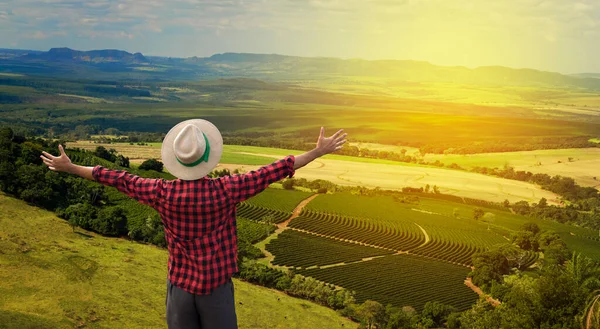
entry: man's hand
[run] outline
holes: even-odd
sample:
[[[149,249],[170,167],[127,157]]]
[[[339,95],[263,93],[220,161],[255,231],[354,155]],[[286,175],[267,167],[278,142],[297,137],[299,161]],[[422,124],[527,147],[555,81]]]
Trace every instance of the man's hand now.
[[[62,145],[58,146],[60,152],[60,156],[56,157],[46,152],[42,152],[43,155],[40,156],[42,159],[45,165],[47,165],[50,170],[62,172],[71,172],[73,165],[70,159],[66,154]]]
[[[343,129],[341,129],[331,136],[326,138],[324,135],[325,131],[324,132],[324,127],[321,127],[320,135],[317,144],[317,149],[320,156],[322,156],[340,150],[346,142],[347,132],[342,135]]]
[[[317,144],[316,148],[310,151],[295,157],[294,170],[298,169],[303,167],[317,158],[336,151],[341,149],[346,142],[345,138],[347,135],[345,132],[342,136],[343,128],[330,137],[325,138],[324,133],[324,129],[325,128],[321,127],[321,131]]]
[[[86,179],[92,180],[94,179],[92,173],[93,167],[85,167],[73,164],[70,159],[66,154],[62,145],[59,145],[60,156],[56,157],[46,152],[42,152],[43,155],[40,156],[45,164],[49,169],[53,171],[64,172],[77,175]]]

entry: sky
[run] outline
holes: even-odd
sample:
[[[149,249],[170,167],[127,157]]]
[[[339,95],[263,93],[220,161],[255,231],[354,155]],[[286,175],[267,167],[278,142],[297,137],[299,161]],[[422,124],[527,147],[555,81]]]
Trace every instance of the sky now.
[[[62,0],[0,0],[0,48],[47,50],[53,47],[68,47],[79,50],[117,49],[157,56],[188,57],[204,57],[226,52],[264,53],[316,57],[359,58],[370,60],[394,59],[427,61],[437,65],[473,67],[495,65],[569,73],[600,72],[600,0],[164,0],[88,0],[84,1]]]

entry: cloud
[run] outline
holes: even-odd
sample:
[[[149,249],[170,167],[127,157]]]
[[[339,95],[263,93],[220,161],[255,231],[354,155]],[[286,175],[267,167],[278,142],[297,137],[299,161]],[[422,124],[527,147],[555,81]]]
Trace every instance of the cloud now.
[[[36,31],[32,33],[27,33],[23,35],[23,37],[31,39],[46,39],[51,37],[60,36],[66,36],[68,35],[66,31],[56,31],[50,32],[40,31]]]
[[[2,40],[9,44],[20,36],[32,42],[57,37],[68,36],[74,46],[81,44],[91,47],[97,44],[133,45],[132,39],[148,49],[158,49],[161,44],[168,43],[172,46],[159,49],[184,49],[189,53],[201,49],[196,40],[202,40],[203,49],[241,51],[234,48],[243,43],[249,49],[286,53],[287,49],[301,50],[308,45],[317,45],[322,48],[324,55],[353,51],[360,48],[385,49],[386,57],[394,55],[396,50],[390,44],[413,40],[410,48],[423,49],[421,53],[410,53],[403,47],[403,56],[418,55],[437,50],[430,40],[444,41],[452,36],[467,43],[472,40],[505,39],[505,44],[535,41],[556,47],[580,43],[584,49],[600,34],[600,1],[596,0],[373,0],[87,0],[0,0],[0,28],[4,33]],[[345,48],[338,46],[342,39],[351,41]],[[348,52],[350,58],[358,55]]]

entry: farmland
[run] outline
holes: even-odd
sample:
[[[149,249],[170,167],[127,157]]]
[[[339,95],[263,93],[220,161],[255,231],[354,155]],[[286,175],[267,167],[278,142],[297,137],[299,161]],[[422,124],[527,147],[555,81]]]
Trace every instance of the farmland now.
[[[390,250],[379,249],[342,241],[338,241],[292,230],[286,230],[279,235],[266,246],[268,250],[274,254],[275,258],[272,264],[277,265],[300,267],[322,266],[345,262],[359,261],[365,258],[391,254]]]
[[[299,273],[327,282],[333,283],[347,288],[356,291],[358,300],[375,299],[384,304],[388,303],[398,306],[410,305],[419,311],[427,301],[439,301],[453,306],[460,310],[468,309],[477,299],[477,295],[470,289],[462,284],[469,270],[460,266],[439,262],[433,262],[425,258],[409,255],[391,255],[369,261],[355,263],[342,266],[336,266],[323,269],[319,268],[302,270]]]
[[[324,179],[339,185],[350,186],[363,186],[367,187],[397,190],[407,186],[414,187],[421,187],[437,185],[442,193],[485,200],[494,201],[507,199],[512,202],[523,200],[535,202],[543,197],[551,201],[557,200],[557,195],[528,183],[460,171],[413,165],[384,160],[360,158],[336,155],[330,155],[317,160],[296,173],[295,177],[310,179]],[[279,157],[291,154],[298,154],[302,151],[243,146],[226,145],[224,149],[224,154],[219,168],[238,169],[246,171],[255,169],[259,166],[270,163]],[[160,158],[160,149],[158,145],[146,146],[134,146],[119,144],[99,144],[79,142],[71,146],[89,149],[94,149],[100,145],[122,151],[124,156],[140,159],[146,156],[154,158]]]

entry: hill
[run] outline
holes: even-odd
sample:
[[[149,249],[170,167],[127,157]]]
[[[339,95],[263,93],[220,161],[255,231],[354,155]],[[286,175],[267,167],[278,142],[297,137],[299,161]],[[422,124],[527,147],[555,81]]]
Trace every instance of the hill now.
[[[167,254],[166,250],[121,239],[107,238],[91,233],[78,230],[74,233],[66,222],[58,218],[51,213],[28,205],[21,201],[0,194],[0,328],[71,328],[75,327],[98,328],[165,328],[165,285]],[[240,328],[355,328],[355,324],[338,316],[334,311],[303,300],[292,298],[279,292],[235,280],[237,311]]]
[[[104,50],[82,51],[73,50],[69,48],[53,48],[46,52],[35,54],[28,54],[23,56],[24,59],[37,59],[51,61],[64,61],[87,62],[109,62],[132,63],[146,63],[149,61],[140,53],[133,54],[120,50]]]
[[[305,79],[318,80],[343,77],[369,77],[391,79],[398,81],[425,82],[439,82],[488,85],[575,88],[583,88],[593,90],[600,90],[600,79],[595,75],[567,75],[530,69],[516,69],[498,66],[479,67],[474,69],[463,67],[437,66],[427,62],[408,60],[370,60],[288,56],[272,54],[226,53],[203,58],[197,57],[186,58],[146,57],[139,53],[133,54],[118,50],[105,50],[79,51],[66,48],[54,48],[46,52],[33,52],[13,50],[2,51],[12,55],[0,60],[1,71],[15,73],[31,73],[34,66],[38,68],[38,74],[54,75],[58,72],[69,77],[81,76],[81,72],[65,69],[64,64],[69,63],[100,77],[111,71],[113,75],[120,73],[120,79],[138,79],[151,80],[158,79],[175,80],[180,79],[191,80],[204,79],[212,77],[235,76],[253,77],[272,80],[291,79]],[[140,69],[134,66],[142,64],[151,66],[143,68],[142,73],[131,76],[132,72],[139,73]],[[112,65],[107,67],[96,65],[101,63],[121,64],[121,67]]]

